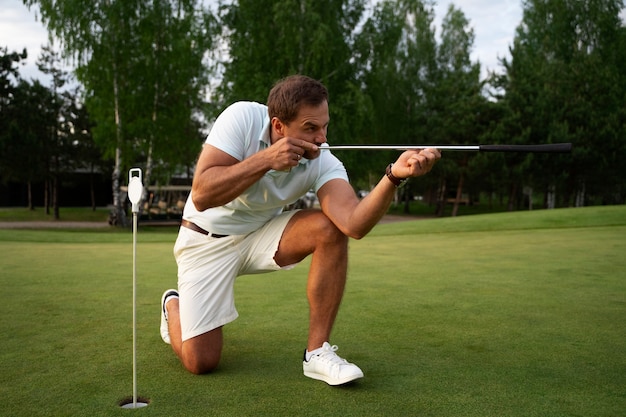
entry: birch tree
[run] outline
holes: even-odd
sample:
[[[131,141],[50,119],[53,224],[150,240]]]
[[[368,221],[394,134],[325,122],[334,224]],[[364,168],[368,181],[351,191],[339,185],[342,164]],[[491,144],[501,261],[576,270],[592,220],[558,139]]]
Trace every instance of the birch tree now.
[[[120,187],[126,169],[142,160],[149,177],[152,171],[153,160],[167,162],[173,153],[170,149],[180,146],[182,142],[197,151],[196,135],[188,128],[195,125],[190,117],[198,107],[198,100],[204,81],[203,57],[212,40],[209,12],[199,6],[200,0],[23,0],[27,6],[39,5],[41,18],[53,37],[59,38],[65,58],[75,62],[77,79],[84,85],[86,96],[85,101],[95,125],[93,132],[94,139],[103,150],[104,156],[113,159],[112,182],[113,210],[110,220],[111,224],[125,224],[125,217],[120,196]],[[184,137],[192,138],[192,144],[184,143]],[[170,120],[165,113],[178,115]]]

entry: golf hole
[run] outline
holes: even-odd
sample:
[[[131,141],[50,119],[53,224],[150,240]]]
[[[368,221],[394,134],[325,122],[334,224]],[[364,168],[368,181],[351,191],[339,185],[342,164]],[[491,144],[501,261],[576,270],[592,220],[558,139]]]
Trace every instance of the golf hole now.
[[[144,397],[137,397],[136,401],[133,400],[133,397],[126,397],[119,402],[119,406],[122,408],[127,409],[141,408],[145,407],[149,404],[150,400]]]

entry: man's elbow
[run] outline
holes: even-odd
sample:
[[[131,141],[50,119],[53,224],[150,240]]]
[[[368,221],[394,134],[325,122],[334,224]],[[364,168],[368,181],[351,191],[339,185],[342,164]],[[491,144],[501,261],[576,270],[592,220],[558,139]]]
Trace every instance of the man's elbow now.
[[[368,234],[370,230],[363,230],[355,229],[353,230],[345,230],[344,233],[345,234],[349,237],[356,240],[359,240],[363,238]]]
[[[199,198],[192,194],[192,198],[191,199],[194,206],[197,211],[201,212],[216,206],[210,204],[210,200],[209,202],[208,199],[204,198]]]

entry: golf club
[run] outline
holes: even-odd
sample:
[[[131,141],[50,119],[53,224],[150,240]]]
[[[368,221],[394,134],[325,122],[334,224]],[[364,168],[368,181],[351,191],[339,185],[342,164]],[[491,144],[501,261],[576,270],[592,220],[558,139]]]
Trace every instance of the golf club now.
[[[572,148],[572,143],[556,143],[554,144],[526,145],[420,145],[416,144],[404,145],[336,145],[322,146],[320,150],[393,150],[402,151],[418,149],[435,148],[440,150],[457,151],[495,152],[515,152],[538,153],[570,153]]]

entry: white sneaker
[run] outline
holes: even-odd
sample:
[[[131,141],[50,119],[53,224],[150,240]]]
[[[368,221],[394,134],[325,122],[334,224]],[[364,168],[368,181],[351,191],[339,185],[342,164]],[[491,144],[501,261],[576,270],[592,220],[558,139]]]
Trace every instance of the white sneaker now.
[[[178,292],[174,289],[169,289],[164,292],[161,299],[161,314],[160,333],[163,340],[166,344],[171,344],[167,319],[167,313],[165,307],[166,302],[172,297],[178,298],[179,296]]]
[[[363,377],[363,373],[359,367],[340,357],[335,353],[339,348],[335,345],[331,346],[327,341],[322,345],[322,351],[318,354],[312,356],[309,361],[303,360],[303,367],[304,375],[311,378],[323,381],[330,385],[341,385]]]

